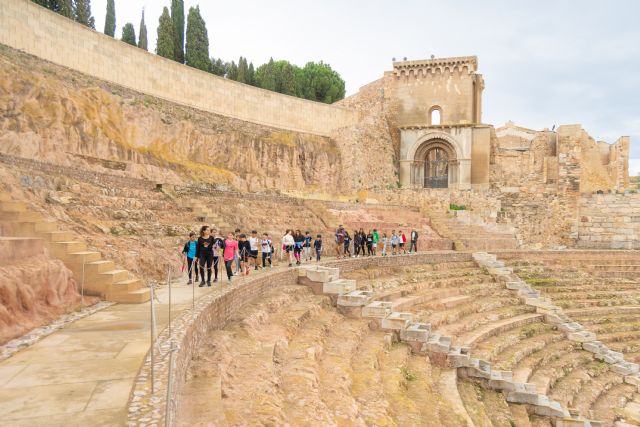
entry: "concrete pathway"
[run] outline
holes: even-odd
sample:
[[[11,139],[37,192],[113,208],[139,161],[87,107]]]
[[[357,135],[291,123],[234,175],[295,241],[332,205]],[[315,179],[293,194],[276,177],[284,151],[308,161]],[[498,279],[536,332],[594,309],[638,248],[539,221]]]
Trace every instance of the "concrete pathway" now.
[[[73,323],[0,363],[0,426],[109,426],[126,424],[126,405],[136,376],[150,345],[150,302],[142,304],[117,304]],[[172,318],[176,317],[180,312],[191,307],[193,287],[185,285],[186,280],[180,279],[172,288]],[[158,291],[159,302],[156,306],[158,332],[167,326],[168,318],[168,289],[164,288]],[[211,288],[195,288],[196,299],[210,292],[221,291],[221,283],[214,283]],[[223,286],[228,287],[225,279]]]

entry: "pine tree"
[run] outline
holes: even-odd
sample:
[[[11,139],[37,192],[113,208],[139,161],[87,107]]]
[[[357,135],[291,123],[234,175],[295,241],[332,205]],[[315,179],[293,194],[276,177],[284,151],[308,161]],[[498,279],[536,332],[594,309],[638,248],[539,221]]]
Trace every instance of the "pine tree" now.
[[[184,8],[184,0],[172,0],[171,9],[171,16],[174,28],[174,48],[175,60],[181,63],[185,63],[184,42],[185,25]]]
[[[239,59],[237,75],[236,81],[243,83],[247,83],[248,75],[248,69],[247,60],[241,56]]]
[[[238,79],[238,68],[237,64],[233,61],[229,64],[227,64],[226,69],[227,73],[226,74],[226,78],[230,80],[237,81]]]
[[[256,71],[256,78],[257,86],[267,90],[276,91],[276,84],[275,67],[273,58],[270,58],[269,62],[260,66]]]
[[[247,83],[254,86],[256,85],[255,72],[254,66],[252,62],[249,65],[248,69],[247,78]]]
[[[91,13],[90,0],[75,0],[74,5],[74,16],[76,21],[82,24],[91,28],[95,29],[95,20]],[[70,1],[71,0],[63,0],[63,2]]]
[[[139,37],[138,47],[145,50],[148,50],[147,31],[146,25],[144,19],[144,8],[142,11],[142,16],[140,24]]]
[[[107,4],[106,13],[104,33],[114,38],[115,34],[116,24],[115,13],[115,9],[114,0],[107,0]]]
[[[174,59],[175,55],[174,51],[175,47],[174,42],[174,29],[172,20],[169,14],[169,9],[165,6],[159,20],[159,25],[157,31],[157,37],[156,54],[165,58]]]
[[[206,71],[209,67],[209,43],[206,25],[200,14],[199,6],[190,8],[187,20],[185,63],[190,66]]]
[[[217,59],[211,58],[209,72],[213,73],[211,74],[217,75],[223,77],[226,75],[226,64],[219,58]]]
[[[131,45],[136,46],[137,46],[134,26],[133,25],[132,23],[128,23],[123,27],[122,34],[122,41]]]
[[[31,1],[39,5],[44,7],[49,8],[49,1],[47,0],[33,0]]]
[[[74,9],[72,0],[56,0],[51,2],[50,8],[60,14],[69,18],[74,18]]]

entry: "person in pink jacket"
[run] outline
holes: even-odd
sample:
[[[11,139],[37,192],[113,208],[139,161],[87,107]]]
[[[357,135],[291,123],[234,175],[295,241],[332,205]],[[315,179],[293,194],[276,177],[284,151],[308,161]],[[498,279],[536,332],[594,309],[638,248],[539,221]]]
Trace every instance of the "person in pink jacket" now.
[[[234,238],[233,233],[229,233],[227,237],[224,242],[224,246],[223,257],[229,282],[231,282],[233,276],[233,272],[231,266],[235,259],[238,254],[238,242]]]

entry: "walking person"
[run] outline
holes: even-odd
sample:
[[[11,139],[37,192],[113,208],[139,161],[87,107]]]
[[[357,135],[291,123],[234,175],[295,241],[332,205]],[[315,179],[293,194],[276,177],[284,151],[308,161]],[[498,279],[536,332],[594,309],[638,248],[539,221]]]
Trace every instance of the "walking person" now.
[[[417,250],[418,232],[414,229],[413,229],[410,234],[410,245],[409,252],[417,252]]]
[[[197,241],[195,256],[200,269],[201,284],[200,282],[199,287],[205,287],[205,265],[207,272],[207,286],[211,287],[211,270],[213,262],[213,247],[215,242],[210,230],[209,226],[203,225],[200,232],[200,236]]]
[[[345,230],[341,224],[336,230],[335,235],[335,242],[336,246],[335,247],[336,251],[337,259],[341,259],[343,256],[344,244]]]
[[[291,234],[291,230],[287,229],[285,234],[282,239],[282,246],[284,251],[287,255],[288,259],[288,266],[292,268],[293,258],[294,258],[293,253],[295,244],[295,240]]]
[[[266,261],[268,261],[270,269],[272,266],[272,242],[267,233],[263,233],[263,236],[261,241],[262,263],[262,267],[266,269]]]
[[[195,282],[198,282],[198,270],[195,262],[197,241],[195,232],[190,232],[189,239],[185,244],[182,251],[183,261],[183,269],[184,267],[184,260],[186,259],[187,263],[188,275],[188,285],[192,284],[192,272],[195,273]]]
[[[240,275],[248,275],[250,271],[250,262],[249,264],[251,250],[251,246],[245,234],[240,234],[239,239],[238,245],[238,249],[240,261]]]
[[[296,260],[296,265],[300,265],[301,263],[301,254],[303,249],[304,241],[304,236],[300,230],[298,229],[293,236],[294,238],[294,256]]]
[[[259,250],[260,239],[258,238],[257,231],[254,229],[251,233],[251,237],[248,239],[250,247],[250,251],[249,254],[250,260],[253,264],[254,270],[258,270],[258,261],[257,261]]]
[[[379,239],[379,235],[377,229],[373,229],[372,236],[372,245],[373,255],[376,256]]]
[[[373,235],[371,231],[368,231],[370,232],[366,235],[367,255],[370,256],[372,255]]]
[[[387,254],[387,249],[389,241],[389,240],[386,233],[387,232],[383,233],[381,241],[382,241],[382,245],[383,245],[381,254],[382,256],[386,256]]]
[[[309,231],[305,231],[304,242],[304,256],[306,260],[311,261],[312,259],[312,236],[311,236]]]
[[[396,249],[398,245],[398,237],[394,229],[392,232],[391,239],[392,255],[396,255]]]
[[[347,258],[352,256],[350,249],[351,237],[348,232],[349,231],[345,231],[344,244],[344,254]]]
[[[400,249],[405,255],[406,253],[406,240],[407,242],[406,236],[402,231],[401,229],[399,232],[399,251],[400,253]]]
[[[218,234],[218,230],[215,229],[211,231],[214,237],[213,254],[213,260],[214,282],[218,281],[219,260],[222,255],[224,247],[224,239]]]
[[[314,242],[314,247],[316,254],[316,260],[318,263],[321,259],[322,245],[322,235],[318,234],[315,241]]]
[[[235,274],[239,274],[240,272],[240,263],[239,252],[235,255],[234,259],[235,267]],[[234,238],[237,242],[241,233],[241,229],[240,228],[236,228],[234,234]]]
[[[360,252],[361,241],[360,236],[358,230],[355,230],[353,236],[353,245],[354,249],[353,253],[354,257],[358,257]]]
[[[233,276],[232,265],[236,259],[239,259],[238,251],[238,242],[234,239],[234,234],[230,232],[227,236],[227,238],[224,242],[224,246],[223,257],[228,278],[228,282],[231,282]]]

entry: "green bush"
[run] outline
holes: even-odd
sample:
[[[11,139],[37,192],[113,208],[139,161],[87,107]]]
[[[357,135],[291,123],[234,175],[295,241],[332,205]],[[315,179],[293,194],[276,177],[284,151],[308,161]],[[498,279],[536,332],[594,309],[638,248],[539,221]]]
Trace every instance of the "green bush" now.
[[[449,206],[449,210],[459,211],[461,210],[465,210],[467,209],[465,205],[459,205],[452,203]]]

